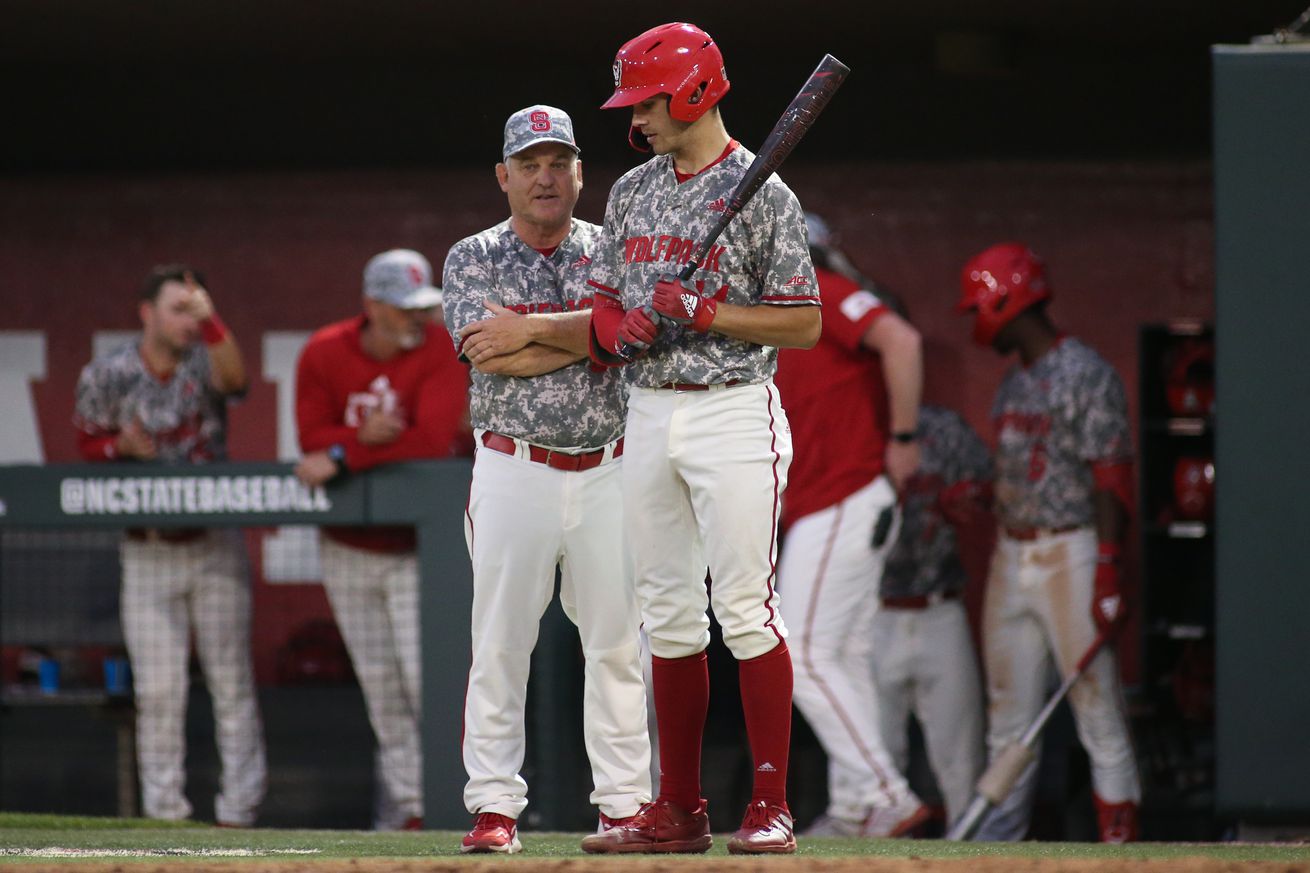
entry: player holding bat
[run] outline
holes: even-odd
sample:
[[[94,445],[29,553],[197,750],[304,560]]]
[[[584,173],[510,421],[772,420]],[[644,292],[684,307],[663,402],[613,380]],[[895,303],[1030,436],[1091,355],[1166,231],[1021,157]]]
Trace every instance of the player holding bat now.
[[[785,792],[791,719],[792,667],[774,585],[778,512],[792,454],[788,424],[772,379],[778,347],[812,347],[822,331],[819,302],[801,208],[794,194],[767,167],[757,195],[743,205],[733,199],[755,156],[727,134],[717,105],[730,88],[720,51],[708,34],[691,24],[675,23],[651,29],[622,46],[614,63],[615,91],[603,108],[631,108],[631,143],[645,142],[654,157],[621,177],[610,192],[601,239],[592,251],[592,359],[600,365],[623,366],[630,390],[623,478],[625,530],[634,562],[635,581],[653,656],[653,686],[660,742],[661,792],[628,823],[583,840],[587,852],[706,852],[712,844],[705,801],[700,796],[700,758],[709,694],[706,648],[711,640],[706,607],[712,605],[726,644],[739,663],[741,692],[754,769],[753,799],[727,847],[731,853],[790,853],[796,846]],[[727,209],[741,209],[701,258],[695,254]],[[698,261],[688,282],[671,275]],[[787,149],[805,129],[793,130]]]

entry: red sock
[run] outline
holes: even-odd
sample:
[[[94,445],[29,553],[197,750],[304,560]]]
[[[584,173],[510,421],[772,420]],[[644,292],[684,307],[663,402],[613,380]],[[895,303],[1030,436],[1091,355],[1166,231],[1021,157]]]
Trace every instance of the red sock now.
[[[654,657],[652,672],[660,751],[660,798],[672,802],[689,811],[695,811],[700,805],[700,775],[702,742],[709,701],[709,678],[706,652],[702,652],[688,657],[673,659]]]
[[[789,650],[783,641],[773,649],[758,658],[739,661],[739,675],[743,709],[754,765],[754,783],[752,802],[763,801],[771,805],[786,806],[786,787],[792,708],[793,673]]]

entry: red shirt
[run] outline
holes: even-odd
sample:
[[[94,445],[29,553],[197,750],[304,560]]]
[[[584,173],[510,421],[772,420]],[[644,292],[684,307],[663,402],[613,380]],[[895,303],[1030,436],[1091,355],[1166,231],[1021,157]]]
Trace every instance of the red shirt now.
[[[888,405],[880,358],[863,345],[863,338],[872,323],[888,311],[877,296],[842,274],[816,268],[824,314],[821,338],[811,350],[781,349],[775,378],[791,427],[794,453],[784,497],[782,524],[784,529],[801,517],[835,504],[874,480],[883,471],[888,421]]]
[[[468,382],[468,369],[458,361],[449,335],[435,324],[428,325],[426,342],[387,361],[375,360],[364,351],[360,339],[365,320],[363,315],[324,327],[313,334],[302,351],[297,368],[296,413],[301,450],[307,453],[322,450],[338,443],[344,445],[348,470],[357,472],[390,462],[447,457],[456,453],[465,429]],[[325,528],[329,537],[352,546],[390,552],[413,550],[416,544],[412,527]],[[359,442],[356,431],[374,408],[396,412],[407,425],[397,440],[385,445],[366,445]]]

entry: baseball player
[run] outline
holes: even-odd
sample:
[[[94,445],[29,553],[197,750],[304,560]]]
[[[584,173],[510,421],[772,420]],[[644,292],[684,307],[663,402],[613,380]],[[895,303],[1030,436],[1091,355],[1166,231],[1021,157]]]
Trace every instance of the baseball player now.
[[[656,155],[621,178],[610,191],[603,234],[595,249],[589,282],[596,294],[592,320],[592,360],[624,369],[629,391],[623,487],[626,530],[651,649],[661,764],[660,798],[644,807],[632,823],[583,840],[588,852],[705,852],[712,842],[699,780],[701,744],[710,690],[705,651],[710,639],[707,605],[712,604],[726,644],[739,661],[743,704],[754,767],[754,792],[740,828],[728,842],[733,853],[794,852],[795,842],[785,791],[791,711],[792,665],[774,581],[778,513],[792,453],[787,419],[772,380],[778,347],[813,346],[821,326],[818,294],[806,245],[802,212],[794,195],[775,175],[736,216],[686,287],[670,279],[707,233],[753,157],[725,129],[717,104],[730,88],[720,51],[709,35],[691,24],[675,23],[651,29],[622,46],[613,65],[616,88],[605,108],[631,107],[630,142],[644,142]],[[646,353],[626,361],[623,350],[641,347]],[[705,586],[707,565],[714,582]]]
[[[520,852],[516,821],[526,806],[527,785],[519,772],[524,758],[524,708],[530,661],[542,615],[552,596],[557,565],[561,575],[560,600],[566,614],[578,626],[585,660],[584,729],[602,831],[629,820],[650,797],[650,750],[639,648],[639,618],[623,547],[621,487],[624,400],[619,375],[590,365],[587,358],[590,293],[581,278],[600,228],[571,217],[583,180],[570,117],[559,109],[537,104],[509,117],[497,179],[509,202],[511,218],[454,245],[447,258],[443,278],[445,321],[473,369],[469,401],[477,448],[465,531],[473,567],[472,658],[464,716],[465,804],[477,820],[462,842],[462,852]]]
[[[784,350],[779,356],[777,384],[787,405],[796,450],[782,520],[787,538],[779,569],[779,582],[796,665],[795,700],[841,778],[831,778],[829,809],[814,834],[904,836],[927,819],[929,812],[898,771],[880,736],[877,699],[871,667],[873,619],[877,606],[876,587],[892,538],[897,492],[919,465],[918,408],[923,384],[920,334],[880,300],[877,289],[849,270],[833,269],[846,265],[821,218],[807,215],[810,250],[827,316],[820,342],[810,351]]]
[[[138,765],[144,815],[153,818],[179,820],[189,818],[193,810],[185,795],[185,717],[189,680],[190,631],[194,629],[197,654],[213,702],[221,775],[214,813],[219,824],[251,826],[267,785],[263,729],[256,699],[250,648],[251,597],[244,552],[235,530],[173,529],[132,529],[121,544],[122,579],[121,620],[134,680]],[[228,399],[244,394],[248,378],[235,340],[215,311],[202,274],[182,264],[154,267],[144,283],[138,309],[143,328],[140,338],[91,361],[80,373],[74,420],[83,457],[91,461],[152,461],[170,464],[197,464],[226,460],[226,411]]]
[[[304,455],[295,474],[309,486],[318,486],[347,473],[364,471],[383,463],[448,455],[462,428],[468,378],[445,331],[432,321],[442,296],[432,285],[431,266],[421,254],[408,250],[391,250],[371,258],[363,273],[363,314],[322,328],[311,337],[301,353],[297,369],[296,408],[299,439]],[[378,830],[421,829],[423,810],[420,728],[421,694],[418,573],[415,536],[412,527],[328,528],[321,531],[321,555],[325,588],[360,684],[377,742],[378,790],[381,799],[373,826]]]
[[[1044,703],[1045,680],[1051,661],[1066,676],[1099,634],[1112,634],[1125,616],[1120,588],[1122,542],[1132,493],[1131,448],[1125,391],[1117,374],[1093,349],[1057,330],[1045,312],[1051,295],[1043,262],[1021,242],[995,244],[972,258],[963,267],[958,311],[974,313],[973,339],[1005,356],[1017,353],[1020,365],[1007,371],[991,409],[996,441],[995,506],[999,527],[984,603],[983,630],[990,719],[987,742],[993,756],[1018,736]],[[1122,843],[1136,838],[1140,785],[1119,687],[1118,670],[1112,649],[1104,650],[1069,694],[1078,734],[1088,754],[1101,840]],[[981,826],[978,839],[1021,839],[1028,829],[1035,763]]]
[[[886,558],[879,589],[880,603],[873,625],[874,672],[883,738],[895,764],[904,772],[909,762],[907,723],[911,712],[917,719],[924,735],[928,760],[945,802],[947,823],[953,822],[966,809],[983,766],[983,703],[973,642],[961,597],[967,580],[957,549],[956,527],[981,522],[990,493],[991,459],[986,445],[957,413],[926,404],[919,411],[920,466],[901,488],[901,528]]]

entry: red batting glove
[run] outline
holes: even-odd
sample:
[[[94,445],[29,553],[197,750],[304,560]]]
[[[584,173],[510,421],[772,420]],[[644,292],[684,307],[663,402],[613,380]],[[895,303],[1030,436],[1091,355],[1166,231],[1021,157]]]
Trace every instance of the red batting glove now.
[[[651,316],[652,311],[648,305],[626,311],[618,327],[617,338],[620,345],[643,352],[654,342],[659,332],[659,326]]]
[[[1092,616],[1099,631],[1105,634],[1111,634],[1126,617],[1126,608],[1121,591],[1121,547],[1116,543],[1103,542],[1099,543],[1092,604]]]
[[[697,291],[681,283],[674,276],[663,276],[654,287],[652,305],[655,312],[681,325],[690,325],[694,331],[703,333],[708,331],[716,315],[717,303],[713,298],[700,295]]]

